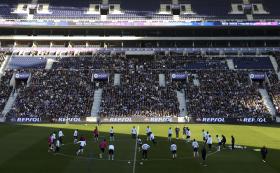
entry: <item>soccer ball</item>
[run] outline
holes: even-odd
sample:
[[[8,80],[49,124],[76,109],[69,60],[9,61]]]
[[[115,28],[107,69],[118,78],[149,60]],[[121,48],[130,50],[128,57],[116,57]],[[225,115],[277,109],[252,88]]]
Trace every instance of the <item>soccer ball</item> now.
[[[143,165],[143,162],[140,162],[140,165]]]
[[[129,164],[132,162],[128,161],[128,165]]]

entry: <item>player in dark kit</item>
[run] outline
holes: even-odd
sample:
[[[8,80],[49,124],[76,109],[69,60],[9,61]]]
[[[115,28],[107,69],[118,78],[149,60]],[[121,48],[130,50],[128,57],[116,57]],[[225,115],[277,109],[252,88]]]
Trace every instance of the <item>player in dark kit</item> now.
[[[184,125],[183,130],[183,136],[186,135],[186,127]]]
[[[178,141],[179,137],[180,128],[178,127],[175,128],[176,138]]]
[[[97,125],[100,126],[101,126],[101,120],[99,116],[97,119]]]
[[[48,152],[52,151],[52,145],[53,141],[52,140],[52,134],[50,134],[50,136],[48,138]]]
[[[223,134],[222,137],[222,141],[221,139],[222,145],[225,149],[226,139],[226,138]]]
[[[143,144],[141,139],[138,135],[137,139],[137,143],[139,152],[141,151],[142,145]]]
[[[231,136],[231,140],[232,148],[231,147],[232,150],[235,149],[235,140],[234,136]]]
[[[266,162],[266,157],[268,153],[268,151],[266,147],[264,145],[261,149],[262,161],[265,162]]]
[[[202,163],[200,163],[204,166],[207,166],[206,163],[207,152],[206,149],[205,145],[204,145],[201,151],[202,161]]]

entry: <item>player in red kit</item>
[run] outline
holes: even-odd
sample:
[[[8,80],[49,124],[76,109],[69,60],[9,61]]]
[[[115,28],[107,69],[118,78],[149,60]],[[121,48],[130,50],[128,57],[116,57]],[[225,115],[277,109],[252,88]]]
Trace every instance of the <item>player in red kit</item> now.
[[[53,150],[52,147],[52,142],[53,144],[52,137],[52,133],[48,138],[48,152],[51,152]]]
[[[96,127],[93,132],[93,135],[96,142],[98,142],[99,134],[98,128]]]
[[[106,148],[107,148],[108,144],[105,138],[99,145],[99,147],[101,151],[101,153],[99,155],[100,158],[102,158]]]

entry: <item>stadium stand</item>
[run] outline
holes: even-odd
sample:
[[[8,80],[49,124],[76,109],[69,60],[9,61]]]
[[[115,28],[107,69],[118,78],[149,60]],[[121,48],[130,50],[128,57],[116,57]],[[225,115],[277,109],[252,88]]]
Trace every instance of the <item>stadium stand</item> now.
[[[212,17],[211,16],[215,17],[219,16],[220,17],[224,17],[229,16],[229,12],[231,11],[230,6],[231,8],[231,3],[230,1],[220,0],[202,1],[204,0],[192,0],[190,1],[189,1],[192,6],[193,11],[197,14],[199,15],[208,16]]]
[[[50,120],[55,117],[82,117],[90,115],[90,110],[93,99],[93,86],[90,81],[91,77],[91,72],[86,70],[72,70],[50,70],[49,71],[41,70],[32,71],[32,81],[29,87],[23,85],[17,88],[19,95],[17,99],[13,109],[11,113],[23,117],[40,117],[45,119]]]
[[[267,57],[249,57],[245,58],[239,57],[241,58],[233,58],[233,59],[235,66],[236,69],[271,69],[272,71],[273,67],[269,58]]]
[[[160,88],[158,84],[158,74],[150,71],[147,71],[140,67],[137,71],[129,70],[123,77],[121,86],[106,86],[104,89],[104,95],[102,105],[101,104],[102,109],[100,113],[101,117],[123,117],[140,116],[145,117],[166,116],[177,117],[179,114],[178,103],[175,90],[169,86],[165,88]]]
[[[136,1],[126,0],[122,0],[121,3],[121,8],[133,11],[143,11],[144,8],[146,12],[147,11],[157,11],[159,8],[159,6],[162,1],[160,0],[154,0],[152,1],[148,0]],[[149,4],[148,6],[144,4]]]
[[[90,3],[93,2],[98,3],[102,3],[102,1],[97,0],[91,1],[93,0],[85,0],[79,1],[79,3],[76,2],[71,0],[60,0],[58,1],[53,0],[49,1],[51,6],[56,7],[71,7],[84,8],[88,8]],[[47,2],[45,1],[41,1],[39,0],[38,4],[39,3],[43,2],[41,3]]]
[[[151,20],[149,19],[158,20],[169,20],[173,19],[173,16],[170,14],[157,14],[149,12],[144,12],[130,11],[126,11],[122,14],[110,14],[108,15],[108,19],[117,20],[129,20],[127,19],[136,20]]]
[[[86,10],[84,8],[84,10],[79,8],[73,7],[51,7],[50,9],[50,13],[44,14],[37,14],[33,17],[36,19],[49,19],[53,18],[60,19],[71,19],[69,20],[76,19],[85,19],[90,20],[88,19],[94,20],[98,20],[100,17],[100,15],[96,14],[86,14]]]
[[[280,113],[280,94],[279,90],[280,92],[280,88],[279,81],[278,83],[274,83],[269,89],[271,98],[273,99],[274,105],[278,114]]]
[[[3,61],[4,63],[5,57],[5,53],[1,52],[0,55],[0,66],[1,68]]]
[[[25,14],[16,14],[12,13],[14,8],[13,7],[12,5],[8,4],[2,4],[1,2],[0,7],[0,19],[23,19],[27,17],[27,15]]]
[[[172,83],[168,73],[163,68],[168,68],[165,59],[159,59],[154,60],[150,57],[147,58],[143,57],[140,58],[133,58],[127,59],[128,61],[127,68],[122,67],[123,70],[120,71],[122,75],[121,81],[121,86],[117,86],[107,85],[104,88],[104,92],[105,96],[102,105],[101,116],[169,116],[179,116],[179,109],[178,102],[176,94],[176,90],[179,90],[178,85]],[[166,87],[159,87],[159,73],[165,73],[166,79],[169,82],[166,82]],[[119,103],[115,105],[113,103]],[[115,106],[108,106],[113,105]]]
[[[269,77],[270,85],[268,86],[269,94],[272,99],[276,110],[279,115],[280,113],[280,84],[278,76],[275,74],[271,74],[273,75],[269,75]],[[277,63],[280,64],[280,58],[278,54],[275,55]],[[279,73],[279,69],[277,69],[278,74]]]
[[[279,64],[280,66],[280,55],[278,53],[277,55],[276,53],[275,58],[277,62],[277,64]],[[280,71],[279,67],[277,70],[278,73]]]
[[[95,90],[102,89],[101,106],[98,113],[102,117],[155,117],[173,117],[182,116],[181,112],[186,111],[186,115],[197,118],[210,117],[225,117],[232,118],[255,117],[271,117],[270,112],[264,102],[259,89],[266,89],[279,115],[280,112],[280,99],[278,74],[280,61],[279,55],[275,55],[276,62],[273,63],[268,54],[272,54],[271,50],[279,49],[279,30],[275,29],[279,22],[270,19],[279,19],[280,13],[276,7],[280,3],[275,0],[251,0],[246,4],[249,9],[251,5],[254,10],[248,14],[244,12],[245,1],[239,0],[213,0],[209,1],[201,0],[180,0],[176,1],[166,0],[143,0],[139,1],[123,0],[109,0],[107,5],[100,0],[73,1],[69,0],[43,0],[33,1],[3,0],[0,4],[0,19],[7,20],[7,28],[25,22],[23,28],[19,27],[7,30],[0,28],[1,33],[0,48],[13,50],[6,67],[6,74],[1,78],[0,89],[0,110],[4,109],[10,94],[17,93],[17,98],[8,116],[21,117],[40,117],[46,120],[61,117],[87,117],[92,115]],[[31,74],[27,81],[14,84],[15,73],[26,72]],[[253,81],[250,76],[250,72],[260,72],[266,76],[259,81]],[[109,79],[104,81],[98,81],[93,78],[96,73],[108,74]],[[188,78],[181,81],[174,81],[171,74],[185,74]],[[186,110],[182,110],[178,93],[183,93]],[[115,85],[114,78],[116,74],[120,75],[120,84]],[[233,3],[238,4],[239,13],[233,13]],[[164,76],[164,86],[160,84],[159,75]],[[0,55],[0,66],[2,66],[5,53]],[[256,13],[257,9],[263,5],[263,13]],[[181,12],[182,5],[189,5],[184,7],[186,12]],[[35,12],[29,11],[29,7],[35,8]],[[114,12],[115,5],[121,3]],[[256,7],[252,4],[262,4]],[[261,28],[262,24],[268,27]],[[25,27],[35,25],[38,27]],[[10,87],[11,82],[14,88]]]
[[[5,75],[0,78],[0,115],[1,113],[1,112],[4,108],[7,101],[12,91],[12,87],[10,87],[10,80],[12,76],[10,72],[7,72]]]
[[[248,72],[224,71],[214,71],[196,71],[195,74],[197,74],[200,82],[200,86],[188,85],[186,92],[189,102],[189,107],[190,115],[200,117],[222,117],[220,116],[229,117],[234,117],[236,118],[249,116],[269,116],[268,111],[263,103],[259,94],[257,91],[257,86],[251,86],[249,81]]]
[[[259,3],[263,5],[264,10],[268,12],[268,14],[254,14],[254,18],[257,19],[279,19],[280,13],[277,7],[276,9],[275,7],[279,6],[279,1],[275,0],[262,0],[264,1],[258,0],[252,0],[249,2],[254,3]]]
[[[167,1],[157,0],[151,1],[145,0],[137,2],[135,1],[124,0],[122,1],[108,1],[109,4],[120,4],[120,13],[114,14],[108,14],[106,20],[145,20],[149,19],[158,20],[169,20],[173,19],[172,11],[172,1]],[[103,1],[95,1],[85,0],[75,4],[73,1],[66,0],[58,1],[47,1],[41,0],[34,4],[37,9],[44,8],[42,4],[47,4],[46,11],[42,12],[35,12],[33,19],[42,19],[46,20],[59,19],[71,20],[75,19],[86,20],[101,20],[101,14],[88,13],[91,4],[101,5]],[[185,4],[189,5],[189,12],[180,14],[180,19],[183,20],[191,19],[196,20],[246,20],[247,18],[243,12],[239,14],[231,13],[232,9],[231,8],[232,3],[237,4],[243,4],[243,1],[236,1],[214,0],[210,1],[198,0],[191,0],[187,1],[178,1],[179,4],[173,4],[175,7],[180,6],[180,4]],[[17,1],[14,0],[10,1],[3,1],[0,5],[0,18],[5,19],[26,19],[29,13],[29,9],[28,5],[33,3],[30,1]],[[277,0],[269,0],[265,1],[253,0],[249,4],[260,4],[263,8],[260,9],[268,13],[257,12],[253,14],[254,19],[275,19],[279,18],[279,10],[274,6],[277,6]],[[160,8],[160,4],[166,4],[170,6],[170,14],[164,13],[158,14]],[[13,13],[18,7],[19,3],[24,4],[19,8],[23,8],[19,12]],[[258,9],[258,5],[254,6],[254,8]],[[144,5],[149,3],[149,6]],[[101,6],[97,7],[101,9]]]
[[[25,19],[27,18],[28,10],[28,4],[31,4],[32,1],[30,0],[2,0],[0,4],[0,19]],[[19,7],[18,6],[20,4],[22,5]],[[18,7],[19,9],[20,8],[20,11],[18,11]]]
[[[9,63],[7,68],[10,69],[15,69],[32,68],[44,68],[46,65],[47,60],[45,58],[41,57],[30,57],[16,56],[12,56]]]
[[[266,71],[271,84],[278,80],[275,74],[266,65],[258,67],[246,64],[241,68],[233,71],[228,69],[225,57],[165,56],[149,57],[151,56],[131,57],[103,55],[98,54],[92,57],[71,57],[57,58],[51,70],[28,69],[32,74],[32,78],[29,86],[23,85],[17,88],[19,95],[13,108],[9,115],[13,114],[17,116],[28,117],[39,116],[46,119],[50,119],[60,117],[82,117],[89,116],[92,107],[94,90],[99,88],[103,89],[101,108],[99,114],[102,117],[127,117],[136,116],[145,117],[150,116],[175,117],[179,116],[180,112],[178,100],[176,92],[181,91],[186,93],[187,107],[187,115],[200,118],[205,117],[226,117],[231,118],[252,117],[268,117],[270,116],[266,107],[263,102],[258,89],[266,87],[263,83],[252,82],[249,77],[249,73],[248,69],[261,69]],[[188,74],[187,82],[173,81],[170,76],[171,73],[184,73]],[[93,75],[97,72],[101,72],[108,73],[110,77],[108,81],[96,81],[92,79]],[[278,88],[271,87],[274,103],[278,104]],[[159,85],[159,74],[165,74],[166,85],[164,87]],[[120,85],[114,85],[113,77],[117,73],[121,74]],[[234,62],[239,63],[240,58],[233,58]],[[198,85],[194,80],[200,81]],[[252,61],[258,64],[258,61]],[[253,60],[257,60],[256,56]],[[262,59],[265,57],[258,57]]]

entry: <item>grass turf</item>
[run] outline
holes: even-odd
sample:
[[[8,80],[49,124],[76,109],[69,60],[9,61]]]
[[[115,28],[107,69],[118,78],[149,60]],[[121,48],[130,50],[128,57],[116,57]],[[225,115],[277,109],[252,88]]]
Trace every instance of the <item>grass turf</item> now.
[[[49,124],[27,124],[23,125],[7,124],[0,124],[0,173],[48,173],[52,172],[67,173],[88,173],[92,172],[113,173],[133,173],[133,165],[135,150],[135,140],[131,138],[130,131],[133,125],[131,124],[113,124],[116,135],[115,148],[115,161],[107,161],[107,153],[102,160],[98,159],[99,150],[97,143],[93,141],[92,135],[92,131],[95,125]],[[149,173],[154,172],[167,173],[171,172],[176,173],[188,172],[195,173],[237,173],[280,173],[280,127],[276,126],[253,126],[231,125],[208,125],[194,124],[186,125],[192,130],[192,137],[201,141],[202,135],[201,130],[204,129],[210,132],[213,137],[213,141],[216,142],[215,135],[225,134],[229,143],[231,134],[235,136],[237,145],[248,146],[246,150],[237,149],[234,151],[227,149],[217,153],[211,151],[207,160],[208,167],[200,166],[201,160],[193,158],[191,144],[186,144],[182,138],[182,129],[183,125],[178,125],[181,128],[180,135],[181,140],[172,139],[178,145],[178,159],[172,160],[169,148],[170,144],[167,139],[167,131],[169,127],[175,128],[177,125],[173,124],[150,124],[158,142],[156,145],[151,144],[151,149],[148,154],[149,159],[140,166],[141,158],[141,153],[136,152],[137,156],[135,167],[135,173]],[[47,152],[48,148],[47,139],[50,133],[59,129],[57,128],[62,128],[65,135],[64,140],[65,145],[62,148],[60,154],[56,155]],[[73,144],[73,129],[79,129],[79,134],[86,136],[88,143],[82,156],[75,156],[75,152],[79,147]],[[269,149],[267,164],[261,161],[260,153],[252,150],[261,147],[265,144]],[[100,139],[110,139],[108,134],[111,124],[99,126],[100,135]],[[140,136],[144,142],[146,138],[145,131],[148,124],[134,125],[139,127]]]

